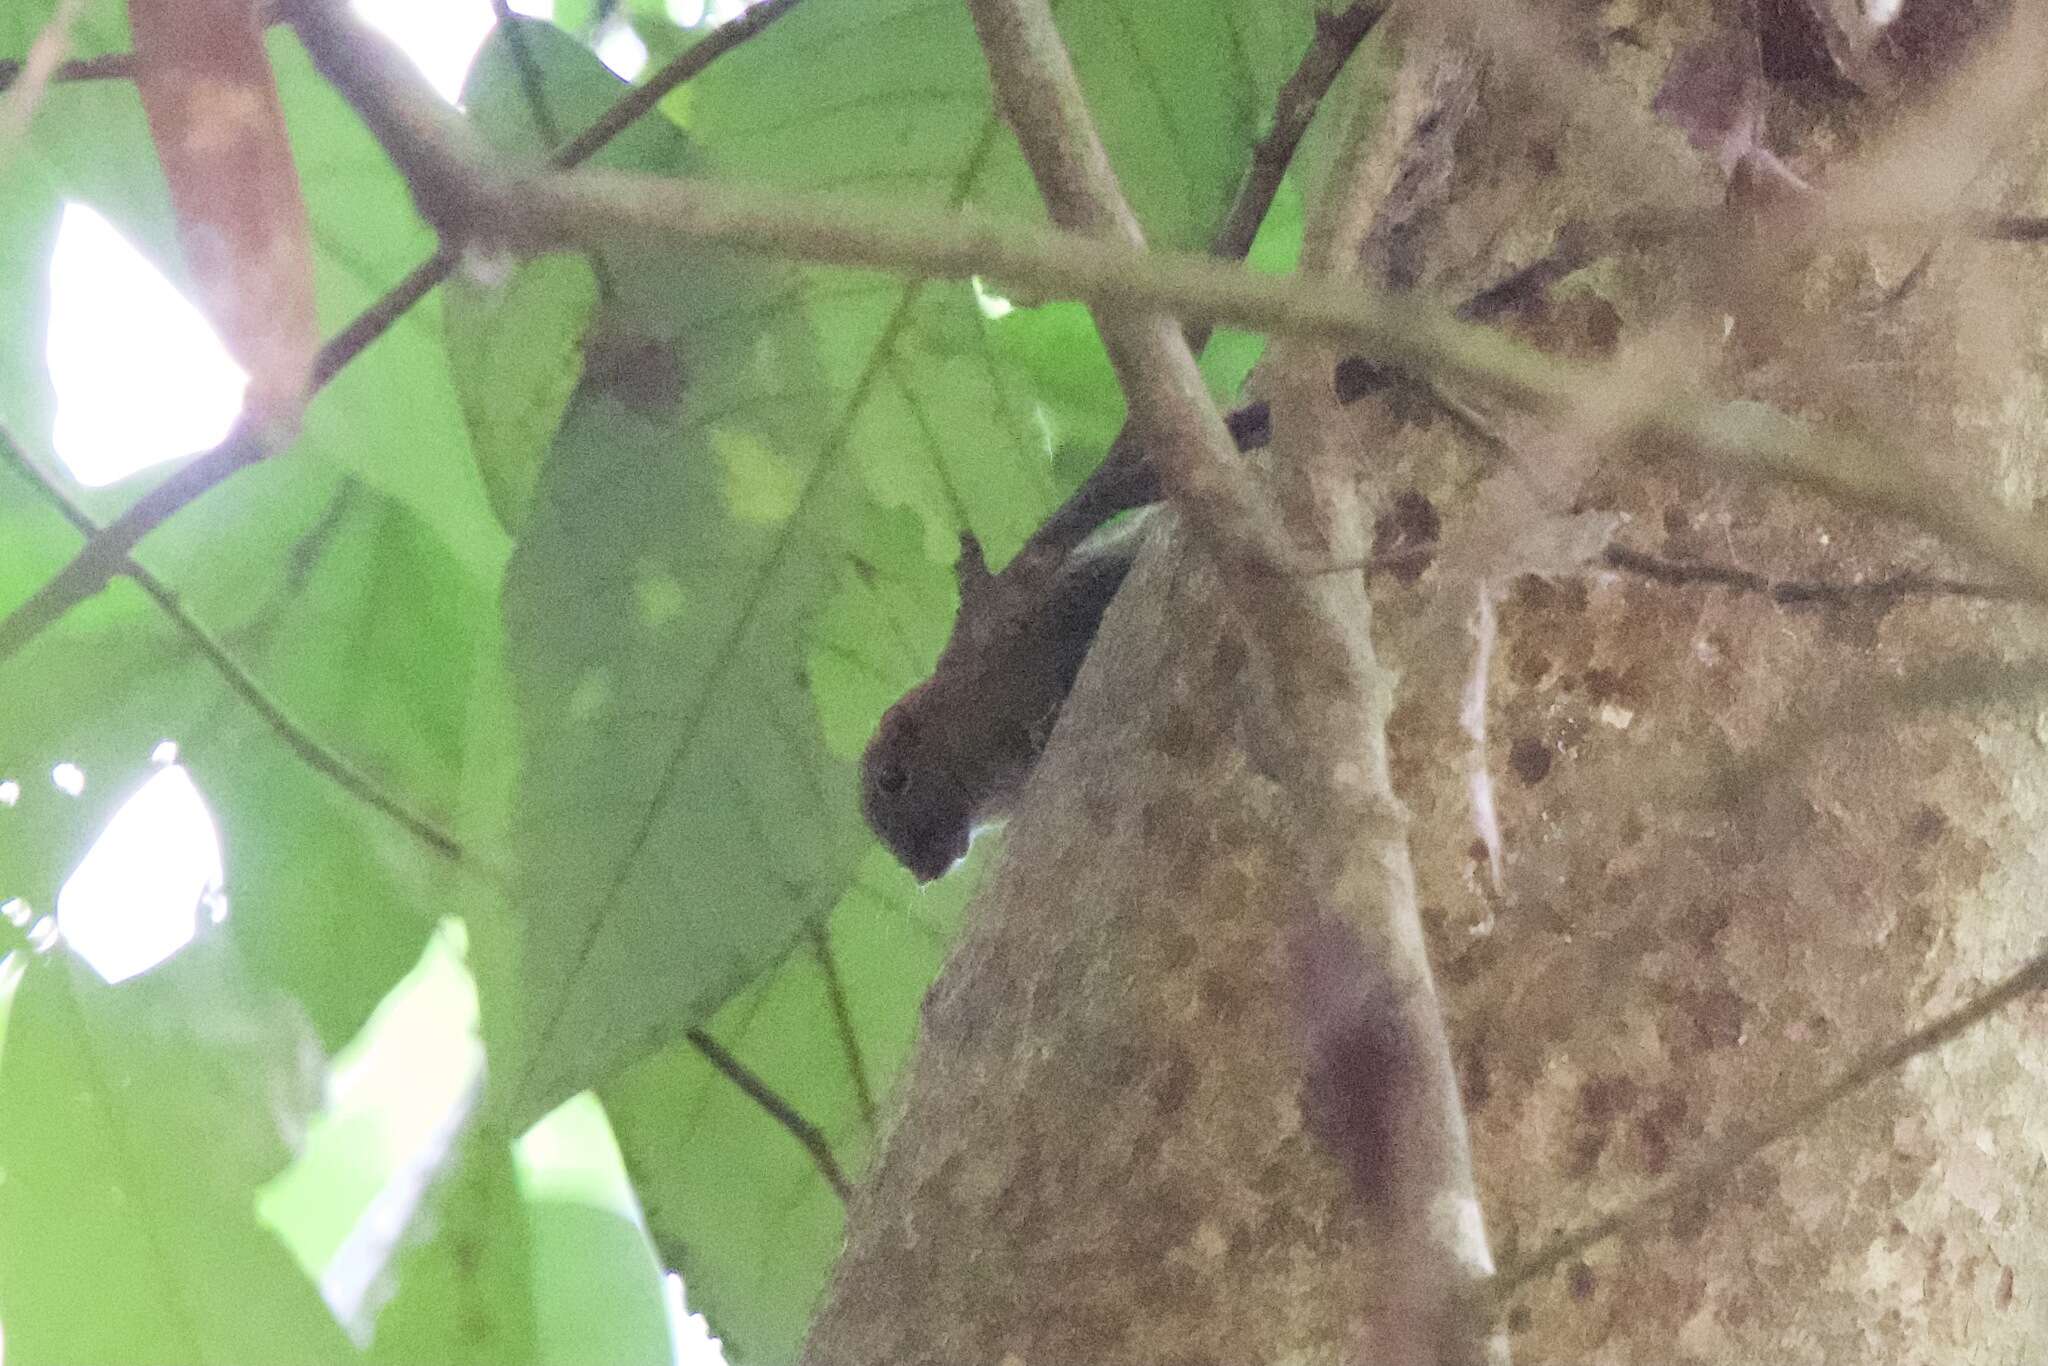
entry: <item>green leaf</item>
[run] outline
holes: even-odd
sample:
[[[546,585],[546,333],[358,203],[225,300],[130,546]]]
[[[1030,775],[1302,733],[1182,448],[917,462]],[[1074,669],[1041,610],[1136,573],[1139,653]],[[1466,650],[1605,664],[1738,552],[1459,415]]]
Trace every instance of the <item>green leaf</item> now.
[[[478,966],[488,1047],[510,1086],[504,1098],[521,1124],[709,1013],[777,955],[820,899],[835,897],[862,839],[846,767],[824,753],[802,674],[804,625],[838,558],[831,517],[847,495],[805,468],[792,506],[734,494],[706,426],[686,427],[586,389],[571,408],[507,581],[507,637],[528,738],[516,838],[525,860],[520,901],[536,913],[501,931],[480,922]],[[791,447],[770,429],[746,434],[768,452]],[[493,933],[517,935],[517,944],[490,957]]]
[[[265,1190],[259,1206],[359,1335],[372,1340],[372,1359],[393,1362],[669,1363],[671,1353],[663,1281],[602,1109],[588,1095],[562,1106],[512,1146],[473,1127],[483,1062],[476,1034],[476,994],[462,961],[460,927],[450,923],[336,1063],[332,1105],[317,1119],[298,1161]]]
[[[534,1256],[540,1359],[551,1366],[574,1366],[586,1362],[669,1366],[674,1359],[663,1274],[626,1177],[607,1116],[595,1098],[585,1093],[557,1110],[516,1144],[517,1166]]]
[[[391,1274],[398,1293],[379,1313],[368,1360],[390,1366],[424,1362],[494,1366],[524,1366],[541,1361],[533,1304],[535,1288],[528,1223],[507,1146],[500,1140],[479,1133],[471,1135],[439,1177],[415,1223],[424,1234],[403,1249]]]
[[[686,1044],[666,1049],[600,1091],[664,1259],[681,1271],[692,1307],[703,1311],[731,1361],[749,1366],[793,1361],[841,1241],[842,1209],[809,1155],[781,1124]],[[884,1103],[916,1037],[918,1001],[949,944],[972,879],[948,879],[920,895],[907,873],[876,849],[828,921],[830,935],[805,938],[774,973],[727,1006],[707,1027],[710,1033],[829,1141],[852,1179],[874,1153],[873,1106]],[[845,1028],[825,966],[828,955],[843,1003]]]
[[[803,671],[805,625],[843,566],[845,525],[865,504],[842,467],[822,458],[815,399],[827,390],[805,320],[782,305],[789,292],[780,271],[721,252],[695,259],[620,250],[602,261],[614,300],[586,353],[587,370],[545,467],[505,585],[507,647],[523,720],[527,757],[515,818],[525,919],[499,914],[478,920],[476,957],[494,1085],[516,1128],[708,1015],[778,955],[800,927],[836,900],[863,844],[848,768],[824,750]],[[650,120],[633,128],[614,153],[644,167],[686,170],[696,158],[678,129]],[[585,87],[619,88],[591,57],[556,34],[532,45],[551,71],[581,69],[566,94],[599,107]],[[476,80],[480,107],[504,110],[516,81],[483,62]]]
[[[0,776],[21,782],[22,797],[0,813],[0,898],[18,895],[45,909],[118,803],[138,785],[160,740],[174,740],[221,832],[232,932],[252,973],[301,1000],[331,1047],[343,1043],[417,957],[433,918],[418,908],[448,871],[445,861],[297,754],[131,583],[123,579],[72,613],[0,670],[10,705],[0,732]],[[432,534],[387,499],[283,466],[259,468],[213,496],[214,514],[235,522],[239,535],[227,543],[200,519],[175,521],[150,547],[149,560],[258,686],[333,754],[419,811],[444,818],[457,807],[472,738],[467,711],[475,656],[497,646],[486,602]],[[0,461],[0,531],[20,530],[35,554],[4,557],[0,591],[39,581],[67,559],[78,538]],[[56,762],[78,763],[88,781],[77,799],[56,792],[46,776]]]
[[[460,274],[446,286],[444,308],[451,367],[479,469],[500,524],[515,535],[523,523],[535,480],[581,369],[581,339],[597,301],[596,282],[586,262],[570,256],[550,256],[523,265],[505,282],[492,288]]]
[[[10,1363],[311,1363],[349,1361],[355,1355],[311,1283],[253,1214],[253,1191],[288,1159],[288,1144],[318,1094],[318,1051],[297,1011],[241,974],[229,940],[216,932],[143,977],[109,988],[65,951],[34,961],[15,995],[0,1076],[0,1311]]]

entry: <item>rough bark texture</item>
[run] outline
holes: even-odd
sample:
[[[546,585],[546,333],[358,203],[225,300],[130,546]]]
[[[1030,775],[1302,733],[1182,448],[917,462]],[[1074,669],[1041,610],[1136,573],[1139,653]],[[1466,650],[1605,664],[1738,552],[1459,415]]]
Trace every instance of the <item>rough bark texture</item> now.
[[[1647,1191],[1733,1127],[1798,1099],[1860,1052],[1951,1006],[2038,948],[2048,853],[2040,699],[2018,687],[1988,698],[1913,680],[1955,661],[2035,658],[2045,645],[2038,611],[1955,600],[1799,610],[1750,595],[1591,573],[1570,582],[1519,581],[1502,606],[1488,729],[1507,857],[1505,891],[1492,893],[1468,814],[1455,689],[1416,660],[1391,734],[1391,759],[1452,1021],[1489,1225],[1503,1260]],[[1165,525],[1119,597],[926,1014],[926,1032],[887,1151],[851,1215],[848,1248],[807,1354],[813,1362],[1335,1362],[1349,1358],[1369,1315],[1395,1313],[1355,1188],[1303,1125],[1303,1059],[1284,948],[1297,911],[1285,801],[1238,745],[1254,671],[1211,569]],[[1857,1095],[1640,1236],[1605,1243],[1519,1295],[1507,1319],[1522,1361],[2014,1362],[2037,1359],[2048,1329],[2048,1005],[2028,1001]],[[1948,242],[1901,293],[1926,238],[1834,247],[1761,282],[1719,278],[1697,242],[1653,244],[1564,282],[1523,329],[1549,344],[1597,352],[1644,337],[1705,298],[1733,323],[1688,385],[1923,440],[1953,480],[2024,506],[2043,495],[2048,397],[2038,353],[2048,265],[2038,249]],[[1636,110],[1658,166],[1613,165],[1620,139],[1568,88],[1496,66],[1459,148],[1457,192],[1423,252],[1423,283],[1484,282],[1535,256],[1559,222],[1691,180],[1697,201],[1719,199],[1719,172],[1645,112],[1673,53],[1739,16],[1683,1],[1609,7],[1586,34],[1604,101]],[[1642,451],[1612,453],[1578,501],[1629,514],[1620,538],[1642,549],[1804,579],[1967,565],[1900,524]],[[1910,62],[1879,96],[1810,74],[1768,87],[1769,146],[1810,180],[1874,140],[1917,96]],[[1350,417],[1385,489],[1430,497],[1450,538],[1481,455],[1454,424],[1379,404]],[[2017,212],[2048,204],[2040,100],[2022,104],[1967,192],[1971,205]],[[1979,11],[1922,0],[1899,21],[1933,35],[1911,59],[1930,66]],[[1374,585],[1385,640],[1427,599],[1427,577]],[[1778,34],[1765,56],[1797,74],[1800,36]]]

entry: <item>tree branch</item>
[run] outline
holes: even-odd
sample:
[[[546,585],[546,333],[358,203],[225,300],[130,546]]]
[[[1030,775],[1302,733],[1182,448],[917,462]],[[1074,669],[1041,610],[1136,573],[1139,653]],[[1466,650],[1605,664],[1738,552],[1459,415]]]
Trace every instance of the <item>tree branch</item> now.
[[[583,163],[631,124],[652,110],[664,97],[709,67],[713,62],[753,38],[794,9],[800,0],[762,0],[713,30],[647,80],[621,97],[604,115],[558,151],[553,163],[566,169]]]

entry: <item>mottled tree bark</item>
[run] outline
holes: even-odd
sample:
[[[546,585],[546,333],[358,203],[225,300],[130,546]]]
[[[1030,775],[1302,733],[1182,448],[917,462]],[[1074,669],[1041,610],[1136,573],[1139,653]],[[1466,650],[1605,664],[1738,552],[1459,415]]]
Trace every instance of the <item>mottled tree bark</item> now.
[[[1502,599],[1486,730],[1506,857],[1499,891],[1474,836],[1457,695],[1466,642],[1414,637],[1437,578],[1374,580],[1375,630],[1406,673],[1386,739],[1470,1115],[1482,1203],[1502,1263],[1673,1178],[1726,1134],[1798,1100],[1858,1055],[1958,1002],[2038,949],[2048,763],[2032,684],[1969,685],[2045,648],[2039,610],[1949,597],[1800,607],[1757,594],[1593,571],[1513,582]],[[850,1217],[848,1248],[807,1353],[812,1362],[1346,1362],[1404,1302],[1402,1267],[1387,1265],[1370,1199],[1306,1125],[1298,976],[1287,958],[1306,888],[1298,811],[1245,745],[1260,671],[1215,569],[1167,517],[1113,608],[940,984],[886,1150]],[[2035,1359],[2048,1337],[2048,1005],[2028,1000],[1862,1091],[1637,1233],[1600,1244],[1511,1296],[1504,1318],[1526,1362],[2005,1362]],[[1922,233],[1841,242],[1761,264],[1726,242],[1650,239],[1556,285],[1512,324],[1544,344],[1592,355],[1665,344],[1691,367],[1672,384],[1905,437],[1959,485],[2024,507],[2040,496],[2048,409],[2038,355],[2048,276],[2040,250]],[[1647,111],[1674,53],[1744,20],[1739,9],[1682,2],[1607,17],[1573,49],[1594,63],[1572,73],[1496,58],[1456,149],[1454,185],[1422,236],[1377,248],[1454,297],[1536,258],[1566,221],[1723,197],[1722,171]],[[1791,581],[1974,567],[1910,526],[1664,452],[1614,449],[1565,501],[1627,515],[1616,539],[1671,560],[1712,561]],[[1922,0],[1859,71],[1864,92],[1830,77],[1824,32],[1765,30],[1765,143],[1792,171],[1823,187],[1925,104],[1996,12]],[[1375,500],[1429,498],[1450,554],[1477,476],[1515,477],[1461,427],[1414,400],[1356,405],[1343,417]],[[1990,89],[1972,97],[1996,125],[1960,147],[1970,208],[2021,212],[2047,203],[2041,100]],[[1274,458],[1285,458],[1289,408],[1276,397]]]

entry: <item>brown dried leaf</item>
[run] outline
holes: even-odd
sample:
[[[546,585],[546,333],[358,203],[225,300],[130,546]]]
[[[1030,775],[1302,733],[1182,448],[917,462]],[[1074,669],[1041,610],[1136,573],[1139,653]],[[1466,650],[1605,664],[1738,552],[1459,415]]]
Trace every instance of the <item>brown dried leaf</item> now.
[[[199,290],[199,305],[250,378],[246,408],[260,422],[293,424],[302,405],[318,341],[307,216],[253,0],[130,0],[129,14],[136,57],[136,81],[168,186],[187,265]]]

